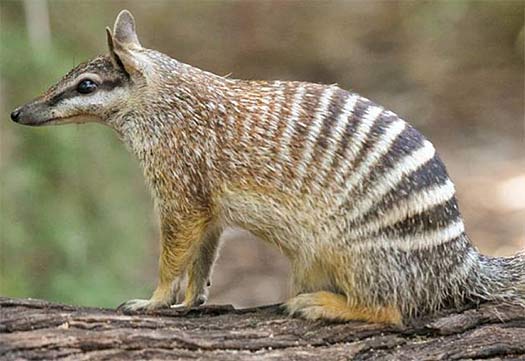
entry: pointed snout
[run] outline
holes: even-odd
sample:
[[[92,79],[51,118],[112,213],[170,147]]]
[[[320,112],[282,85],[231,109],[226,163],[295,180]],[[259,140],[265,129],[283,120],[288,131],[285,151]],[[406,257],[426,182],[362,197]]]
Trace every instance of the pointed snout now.
[[[13,110],[10,115],[12,120],[16,123],[27,126],[34,126],[57,125],[75,123],[79,124],[89,122],[101,122],[100,118],[92,115],[81,113],[65,114],[49,106],[46,102],[39,99],[36,100],[21,106]]]
[[[19,124],[24,125],[35,126],[42,125],[50,121],[51,116],[45,107],[41,103],[37,102],[32,102],[18,107],[11,112],[10,116],[13,121]]]
[[[32,118],[34,117],[30,114],[32,113],[29,108],[28,110],[28,105],[24,105],[16,108],[10,113],[11,120],[19,124],[28,125],[36,125],[36,122]]]
[[[19,121],[20,113],[20,109],[18,108],[16,109],[12,112],[11,113],[11,118],[14,122],[18,122]]]

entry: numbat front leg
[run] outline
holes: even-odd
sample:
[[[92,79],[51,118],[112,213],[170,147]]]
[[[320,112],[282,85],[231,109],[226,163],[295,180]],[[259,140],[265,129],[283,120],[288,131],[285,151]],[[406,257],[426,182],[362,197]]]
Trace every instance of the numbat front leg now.
[[[183,303],[171,307],[190,307],[199,306],[207,302],[208,298],[208,292],[211,285],[211,275],[213,266],[217,258],[218,250],[220,243],[220,237],[222,229],[215,227],[210,227],[207,231],[194,258],[189,267],[188,272],[188,280]]]
[[[206,222],[203,214],[199,221],[194,219],[195,213],[193,216],[183,221],[175,221],[171,218],[162,221],[162,225],[161,229],[162,233],[161,251],[159,263],[159,281],[156,289],[150,299],[132,299],[120,305],[118,309],[125,311],[146,311],[169,307],[175,297],[174,290],[174,284],[184,273],[187,270],[191,260],[198,255],[196,251],[201,248],[201,244],[205,238]],[[204,283],[206,283],[208,275],[207,274]]]

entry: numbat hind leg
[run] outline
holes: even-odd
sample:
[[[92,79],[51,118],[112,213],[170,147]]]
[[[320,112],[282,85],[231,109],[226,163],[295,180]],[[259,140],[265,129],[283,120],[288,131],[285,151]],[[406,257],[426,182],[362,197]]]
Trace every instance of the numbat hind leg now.
[[[299,315],[310,320],[327,319],[325,320],[348,321],[354,320],[365,321],[375,323],[381,323],[399,325],[402,323],[401,313],[395,307],[379,306],[370,307],[354,305],[348,302],[345,296],[325,291],[301,294],[289,300],[286,304],[286,308],[290,315]]]

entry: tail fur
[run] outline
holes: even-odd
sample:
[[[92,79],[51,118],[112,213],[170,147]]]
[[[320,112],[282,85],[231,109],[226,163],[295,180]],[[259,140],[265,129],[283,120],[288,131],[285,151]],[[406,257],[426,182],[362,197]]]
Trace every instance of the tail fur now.
[[[525,250],[513,256],[507,257],[492,257],[479,255],[479,265],[478,272],[471,273],[471,279],[474,284],[474,290],[471,294],[471,297],[476,300],[502,302],[516,304],[520,305],[525,308]]]

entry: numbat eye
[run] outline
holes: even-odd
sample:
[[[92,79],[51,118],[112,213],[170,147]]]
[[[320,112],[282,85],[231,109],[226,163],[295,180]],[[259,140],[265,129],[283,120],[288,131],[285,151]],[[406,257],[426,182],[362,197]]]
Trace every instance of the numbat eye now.
[[[93,81],[89,79],[87,79],[80,82],[77,87],[77,91],[82,94],[87,94],[95,91],[97,87],[97,84]]]

